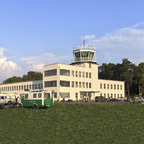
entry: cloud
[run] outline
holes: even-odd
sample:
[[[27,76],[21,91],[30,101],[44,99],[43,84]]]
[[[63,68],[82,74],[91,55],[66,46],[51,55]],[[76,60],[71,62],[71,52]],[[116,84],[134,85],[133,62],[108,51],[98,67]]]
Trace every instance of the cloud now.
[[[97,39],[91,41],[92,44],[96,47],[97,55],[97,60],[99,64],[104,63],[111,63],[109,62],[116,63],[121,63],[123,58],[127,58],[132,61],[136,64],[137,64],[144,61],[144,22],[142,22],[131,27],[127,27],[125,28],[119,29],[111,33],[105,34],[104,36]]]
[[[43,70],[43,66],[46,65],[52,64],[54,63],[58,63],[58,61],[61,63],[67,63],[69,64],[73,58],[71,57],[73,56],[59,56],[59,58],[55,55],[51,53],[43,53],[43,54],[36,56],[31,57],[23,58],[21,60],[26,62],[28,65],[28,70],[38,71],[42,71]]]
[[[8,61],[6,56],[4,56],[4,53],[5,49],[0,47],[0,80],[1,82],[6,79],[13,76],[14,75],[16,75],[22,71],[23,71],[21,67],[20,67],[15,63],[12,61]]]

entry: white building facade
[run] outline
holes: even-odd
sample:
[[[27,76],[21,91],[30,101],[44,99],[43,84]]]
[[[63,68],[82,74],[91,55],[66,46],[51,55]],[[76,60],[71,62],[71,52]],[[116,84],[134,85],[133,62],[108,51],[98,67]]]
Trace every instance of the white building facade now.
[[[3,93],[15,93],[19,94],[24,92],[27,88],[27,90],[32,90],[41,89],[51,91],[54,93],[54,100],[56,101],[59,99],[71,100],[75,101],[87,99],[88,100],[94,100],[96,96],[103,96],[107,98],[109,97],[114,98],[125,97],[125,82],[123,81],[116,81],[110,80],[98,79],[98,65],[97,63],[93,61],[95,54],[95,49],[91,48],[85,48],[85,45],[84,47],[79,49],[75,48],[74,48],[73,52],[75,60],[75,62],[69,65],[67,64],[62,64],[58,63],[44,66],[43,69],[43,80],[32,81],[15,83],[5,84],[0,84],[0,92]]]

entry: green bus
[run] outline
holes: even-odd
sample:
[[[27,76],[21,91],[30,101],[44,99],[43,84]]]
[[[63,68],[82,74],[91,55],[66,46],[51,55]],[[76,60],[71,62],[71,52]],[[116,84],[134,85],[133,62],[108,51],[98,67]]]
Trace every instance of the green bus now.
[[[42,108],[46,108],[50,106],[54,105],[53,93],[49,91],[46,91],[39,90],[35,91],[31,91],[20,94],[20,98],[19,107],[33,107],[35,109]]]

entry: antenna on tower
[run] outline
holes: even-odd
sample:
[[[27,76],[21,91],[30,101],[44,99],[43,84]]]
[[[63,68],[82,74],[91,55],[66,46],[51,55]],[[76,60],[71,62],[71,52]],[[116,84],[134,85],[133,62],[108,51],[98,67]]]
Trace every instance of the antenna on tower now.
[[[85,34],[83,37],[83,46],[85,49]]]

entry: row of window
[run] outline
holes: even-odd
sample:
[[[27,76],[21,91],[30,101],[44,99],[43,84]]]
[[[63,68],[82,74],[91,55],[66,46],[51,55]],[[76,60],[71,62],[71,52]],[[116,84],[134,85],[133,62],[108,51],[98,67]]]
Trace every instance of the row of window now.
[[[33,98],[42,98],[42,93],[34,93],[33,96]],[[50,98],[50,94],[48,92],[45,96],[45,98]],[[25,94],[25,99],[28,99],[29,95],[27,94]]]
[[[82,88],[91,88],[91,86],[92,88],[91,83],[85,82],[76,82],[72,81],[72,87],[74,87],[79,88],[77,87]]]
[[[38,84],[26,85],[14,86],[4,87],[0,87],[0,91],[18,91],[20,90],[31,89],[29,90],[34,89],[43,89],[43,84],[41,83],[42,84]]]
[[[100,89],[103,89],[101,88],[106,89],[114,89],[112,88],[119,90],[119,89],[122,90],[122,85],[118,85],[114,84],[115,85],[111,84],[106,84],[108,85],[100,83]]]
[[[106,98],[118,98],[123,97],[122,94],[113,94],[111,93],[112,94],[107,93],[109,94],[104,93],[104,95],[101,93],[100,92],[100,96],[104,96]]]
[[[91,78],[91,72],[86,72],[76,71],[72,70],[71,73],[72,76],[75,77],[73,76],[77,77],[81,77],[86,78],[84,77],[88,78]],[[48,70],[44,72],[44,76],[46,77],[47,76],[52,76],[57,75],[57,69],[52,69],[54,70]],[[66,76],[70,76],[70,70],[62,69],[60,69],[60,75]]]
[[[91,83],[85,82],[79,82],[75,81],[77,82],[72,81],[71,83],[71,87],[75,88],[73,87],[79,88],[77,87],[82,88],[91,88],[91,86],[92,88]],[[57,81],[45,81],[44,86],[45,87],[57,87]],[[70,87],[70,81],[60,81],[60,86],[63,87]]]

